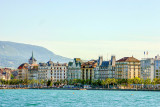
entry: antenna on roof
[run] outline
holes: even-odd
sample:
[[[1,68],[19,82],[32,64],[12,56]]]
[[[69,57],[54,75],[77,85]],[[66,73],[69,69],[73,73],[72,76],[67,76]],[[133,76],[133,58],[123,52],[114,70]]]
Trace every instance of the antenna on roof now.
[[[107,54],[107,62],[108,60],[108,52]]]

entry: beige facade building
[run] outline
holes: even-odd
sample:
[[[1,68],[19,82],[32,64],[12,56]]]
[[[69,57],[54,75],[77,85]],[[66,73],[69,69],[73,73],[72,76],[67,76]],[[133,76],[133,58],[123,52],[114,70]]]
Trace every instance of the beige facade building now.
[[[31,58],[27,61],[30,63],[25,63],[21,64],[18,68],[18,79],[21,80],[30,80],[35,79],[36,80],[38,76],[38,67],[37,60],[34,58],[33,53],[32,51],[32,55]]]
[[[96,68],[98,63],[96,62],[98,61],[90,61],[83,63],[81,66],[81,78],[84,80],[91,80],[91,81],[95,79],[95,74],[94,76],[95,72],[95,68]]]
[[[137,59],[133,57],[125,57],[121,59],[117,61],[116,60],[116,65],[115,78],[118,79],[132,79],[136,77],[139,77],[140,79],[140,61]]]
[[[28,68],[29,68],[29,64],[28,63],[25,63],[21,64],[18,68],[18,79],[21,80],[25,80],[26,79],[27,80],[29,75]]]
[[[0,68],[0,79],[6,80],[10,80],[11,78],[11,71],[13,71],[9,68]]]

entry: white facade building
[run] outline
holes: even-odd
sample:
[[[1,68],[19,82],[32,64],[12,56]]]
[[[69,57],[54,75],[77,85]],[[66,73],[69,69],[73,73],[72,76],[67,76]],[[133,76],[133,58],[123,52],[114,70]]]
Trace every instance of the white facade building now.
[[[151,79],[151,81],[155,78],[160,78],[160,56],[158,55],[156,56],[154,57],[156,58],[145,58],[141,60],[141,79],[142,77],[145,81],[147,78]]]
[[[74,58],[73,62],[69,62],[68,67],[67,74],[67,78],[68,80],[81,79],[81,62],[82,62],[80,58]]]
[[[152,58],[145,58],[147,59],[142,59],[141,62],[141,78],[143,78],[145,80],[148,78],[152,80],[155,78],[154,69],[154,59]]]
[[[39,74],[38,78],[41,79],[49,80],[54,81],[59,81],[67,79],[67,68],[68,64],[66,63],[60,63],[56,62],[58,63],[53,63],[52,61],[48,61],[45,65],[45,63],[41,63],[39,64],[38,73],[39,71],[38,76]]]

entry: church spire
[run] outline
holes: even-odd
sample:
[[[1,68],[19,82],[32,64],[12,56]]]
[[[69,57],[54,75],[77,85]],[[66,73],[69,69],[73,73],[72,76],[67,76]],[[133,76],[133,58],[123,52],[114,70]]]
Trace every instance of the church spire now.
[[[32,60],[34,58],[33,55],[33,50],[32,53]]]

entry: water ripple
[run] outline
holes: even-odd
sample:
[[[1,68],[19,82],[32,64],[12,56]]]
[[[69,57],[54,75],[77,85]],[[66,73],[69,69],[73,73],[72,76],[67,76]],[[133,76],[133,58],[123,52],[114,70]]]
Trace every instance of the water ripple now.
[[[160,94],[159,92],[141,91],[102,91],[99,90],[97,91],[90,91],[70,90],[0,90],[0,107],[9,107],[14,106],[19,107],[23,107],[27,106],[32,107],[54,107],[52,106],[59,107],[107,107],[105,106],[112,107],[126,107],[130,106],[132,107],[154,106],[160,106],[160,102],[159,104],[160,98]]]

